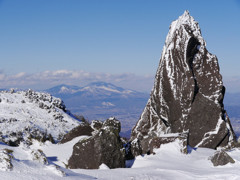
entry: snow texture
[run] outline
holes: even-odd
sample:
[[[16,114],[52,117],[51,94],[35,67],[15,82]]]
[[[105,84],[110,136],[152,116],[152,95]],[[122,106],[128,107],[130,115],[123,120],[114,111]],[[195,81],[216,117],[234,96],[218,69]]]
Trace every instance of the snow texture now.
[[[53,97],[50,94],[44,93],[35,92],[31,90],[26,91],[10,91],[12,92],[4,91],[0,92],[0,133],[2,141],[7,142],[14,142],[19,139],[25,141],[31,138],[43,138],[43,136],[47,136],[51,135],[55,141],[61,140],[62,136],[72,129],[80,124],[81,122],[77,120],[67,111],[65,106],[61,99]]]
[[[82,138],[87,138],[85,137],[78,137],[67,143],[63,144],[53,144],[49,142],[41,143],[35,140],[29,148],[22,144],[18,147],[10,147],[0,143],[0,149],[4,149],[6,148],[12,150],[14,158],[12,161],[13,167],[11,171],[0,171],[0,179],[5,179],[12,180],[16,179],[23,180],[39,180],[43,179],[48,180],[55,180],[62,179],[62,176],[66,176],[63,179],[76,180],[97,179],[102,180],[147,180],[151,179],[156,180],[190,180],[194,179],[198,180],[213,180],[217,179],[232,180],[240,179],[240,174],[239,170],[240,166],[240,149],[234,149],[228,152],[227,153],[234,159],[235,163],[233,164],[228,164],[224,166],[214,167],[212,163],[209,159],[216,151],[208,148],[203,148],[193,149],[189,148],[191,153],[186,155],[180,152],[181,147],[178,141],[171,143],[162,145],[160,149],[155,149],[155,155],[138,156],[133,160],[131,168],[108,169],[102,165],[96,170],[72,169],[70,170],[65,168],[64,161],[69,158],[72,152],[72,148],[76,142]],[[49,164],[45,165],[37,161],[32,161],[30,154],[32,150],[36,150],[37,149],[41,149],[48,159]]]

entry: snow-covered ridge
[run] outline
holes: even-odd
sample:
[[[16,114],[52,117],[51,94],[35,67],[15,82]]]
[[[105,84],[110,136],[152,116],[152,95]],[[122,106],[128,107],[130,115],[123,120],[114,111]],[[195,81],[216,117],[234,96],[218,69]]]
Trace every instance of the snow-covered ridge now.
[[[124,89],[116,86],[110,83],[100,82],[94,82],[82,87],[66,85],[63,84],[52,88],[45,91],[55,94],[66,94],[85,93],[91,93],[106,94],[113,93],[125,95],[131,94],[135,93],[135,91],[128,89]]]
[[[9,91],[4,91],[0,92],[0,137],[2,140],[4,142],[15,145],[19,144],[19,141],[26,141],[31,138],[52,138],[56,141],[60,140],[63,135],[81,123],[74,118],[67,110],[62,100],[54,97],[47,93],[43,93],[37,92],[31,90],[23,91],[16,91],[13,90]]]

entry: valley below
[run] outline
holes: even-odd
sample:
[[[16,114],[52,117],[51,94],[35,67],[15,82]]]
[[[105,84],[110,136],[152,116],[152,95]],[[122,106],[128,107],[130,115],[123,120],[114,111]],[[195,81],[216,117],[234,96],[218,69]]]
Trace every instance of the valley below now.
[[[83,87],[65,85],[61,85],[45,90],[47,92],[53,95],[62,99],[69,110],[74,114],[81,115],[89,121],[95,120],[99,120],[103,121],[110,117],[114,116],[120,121],[122,126],[121,135],[125,137],[129,138],[131,133],[131,129],[134,127],[140,116],[150,96],[150,92],[148,93],[131,90],[116,86],[110,83],[102,82],[95,82]],[[240,93],[229,93],[227,92],[224,99],[224,104],[229,116],[233,126],[233,129],[238,137],[240,134]]]

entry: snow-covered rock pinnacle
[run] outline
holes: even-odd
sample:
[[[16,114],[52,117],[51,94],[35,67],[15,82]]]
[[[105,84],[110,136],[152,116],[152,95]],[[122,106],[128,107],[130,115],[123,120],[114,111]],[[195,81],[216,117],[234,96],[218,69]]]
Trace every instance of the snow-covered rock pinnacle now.
[[[188,144],[193,147],[203,147],[214,148],[227,145],[230,141],[235,141],[235,135],[232,129],[230,122],[223,105],[223,100],[225,91],[225,87],[223,86],[222,77],[219,72],[219,67],[217,57],[207,51],[205,42],[202,37],[200,27],[187,10],[184,14],[171,24],[163,49],[158,69],[156,75],[153,89],[149,100],[138,122],[132,131],[132,140],[136,138],[141,142],[142,147],[147,151],[149,147],[148,144],[152,137],[159,137],[164,134],[173,133],[188,133]]]

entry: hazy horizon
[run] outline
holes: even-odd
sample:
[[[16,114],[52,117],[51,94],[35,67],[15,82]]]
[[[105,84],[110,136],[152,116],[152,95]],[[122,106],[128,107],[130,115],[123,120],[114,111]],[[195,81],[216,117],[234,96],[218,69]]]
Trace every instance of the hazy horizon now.
[[[24,0],[20,1],[14,0],[10,1],[0,0],[0,18],[1,26],[0,57],[1,61],[0,72],[0,88],[7,88],[14,87],[23,88],[44,89],[61,84],[68,84],[81,86],[94,81],[102,81],[109,82],[122,87],[147,92],[152,89],[154,77],[157,69],[165,40],[171,22],[177,19],[187,9],[194,18],[199,23],[203,37],[207,43],[207,49],[218,57],[220,69],[227,92],[240,92],[240,79],[238,47],[240,27],[239,21],[240,15],[240,0],[222,1],[200,1],[197,5],[190,0],[180,1],[175,0],[168,2],[155,0],[148,2],[140,0],[126,1],[78,1],[74,0],[66,1],[61,0],[37,1]]]

